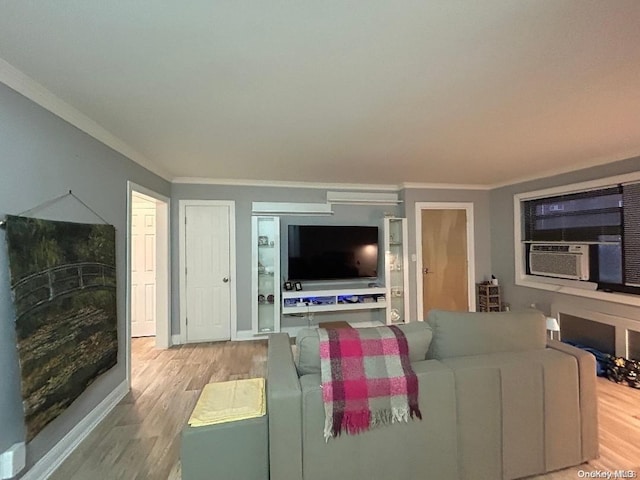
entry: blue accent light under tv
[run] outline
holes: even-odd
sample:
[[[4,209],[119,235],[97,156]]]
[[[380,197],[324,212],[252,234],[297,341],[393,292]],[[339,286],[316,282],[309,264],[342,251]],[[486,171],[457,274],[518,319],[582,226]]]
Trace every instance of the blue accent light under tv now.
[[[293,280],[337,280],[370,279],[378,277],[378,226],[300,225],[288,225],[288,279]]]

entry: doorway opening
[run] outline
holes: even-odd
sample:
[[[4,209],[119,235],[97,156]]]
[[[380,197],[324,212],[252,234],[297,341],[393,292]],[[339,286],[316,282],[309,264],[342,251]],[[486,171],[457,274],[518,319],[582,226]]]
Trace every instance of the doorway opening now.
[[[451,202],[417,202],[415,207],[416,221],[416,242],[417,264],[416,273],[417,295],[417,313],[426,320],[429,309],[439,309],[461,311],[475,311],[475,276],[473,203]]]
[[[149,348],[167,349],[171,344],[170,299],[169,216],[169,199],[153,191],[128,181],[127,227],[127,376],[131,387],[131,363],[132,344],[135,340],[136,345],[143,344]]]

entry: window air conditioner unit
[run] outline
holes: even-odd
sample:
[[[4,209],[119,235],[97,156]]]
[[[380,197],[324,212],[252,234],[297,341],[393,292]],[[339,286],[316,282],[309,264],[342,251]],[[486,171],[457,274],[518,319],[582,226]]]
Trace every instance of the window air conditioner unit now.
[[[529,253],[529,265],[531,274],[538,275],[577,280],[589,280],[589,245],[563,244],[532,244]]]

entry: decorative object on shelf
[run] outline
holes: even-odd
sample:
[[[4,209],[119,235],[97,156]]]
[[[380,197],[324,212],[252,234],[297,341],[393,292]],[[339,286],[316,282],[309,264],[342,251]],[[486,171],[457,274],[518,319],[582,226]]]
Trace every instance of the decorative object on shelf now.
[[[297,306],[299,299],[295,298],[285,298],[284,301],[284,306],[287,307],[293,307]]]
[[[264,265],[260,262],[258,262],[258,273],[260,274],[264,274],[266,270]]]
[[[400,287],[392,287],[391,290],[391,296],[394,297],[402,297],[403,295],[403,289]]]
[[[261,246],[267,246],[269,245],[269,241],[267,236],[259,236],[258,239],[258,245]]]
[[[390,315],[392,322],[398,322],[401,318],[399,311],[395,308],[391,309]]]
[[[291,282],[290,281],[286,281],[285,283],[284,281],[284,288],[286,291],[290,291],[293,290],[293,286]]]
[[[302,291],[303,289],[301,282],[295,282],[295,290],[298,291]]]
[[[477,285],[477,310],[481,312],[498,312],[502,311],[501,288],[499,285],[494,285],[491,280]]]
[[[258,302],[261,304],[265,303],[265,296],[263,294],[259,294],[258,297]]]
[[[269,242],[269,246],[274,247],[275,243],[273,240]]]
[[[267,299],[268,303],[273,304],[274,302],[274,296],[273,294],[269,294],[267,297]]]

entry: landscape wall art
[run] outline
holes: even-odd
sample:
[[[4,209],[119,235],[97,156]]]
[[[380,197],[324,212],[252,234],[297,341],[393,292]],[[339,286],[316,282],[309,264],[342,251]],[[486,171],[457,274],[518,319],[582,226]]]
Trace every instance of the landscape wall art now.
[[[21,387],[28,442],[65,410],[98,376],[116,364],[118,344],[117,339],[115,247],[115,231],[114,226],[51,221],[9,215],[6,223],[12,294],[15,306],[17,339],[21,376]]]

